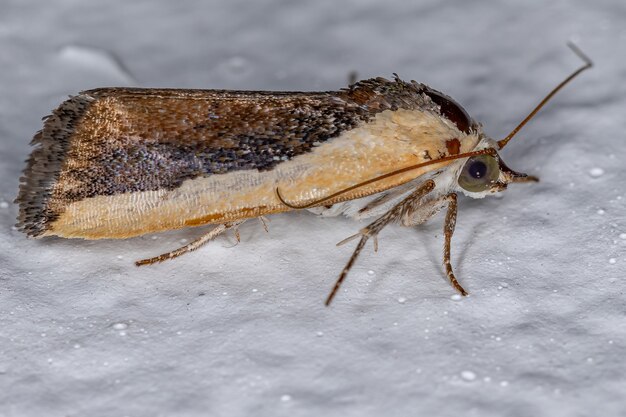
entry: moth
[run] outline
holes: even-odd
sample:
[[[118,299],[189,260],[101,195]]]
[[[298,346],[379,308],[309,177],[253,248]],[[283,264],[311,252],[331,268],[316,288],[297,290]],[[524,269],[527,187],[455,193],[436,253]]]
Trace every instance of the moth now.
[[[323,216],[345,215],[358,220],[373,219],[368,225],[342,243],[358,238],[357,246],[325,302],[329,305],[369,238],[377,249],[377,236],[389,223],[417,226],[445,208],[443,264],[450,283],[463,295],[467,294],[452,272],[450,246],[457,218],[457,192],[477,199],[504,190],[508,184],[538,181],[536,177],[513,171],[501,159],[496,151],[503,148],[557,91],[593,63],[574,46],[570,46],[585,63],[551,91],[506,138],[496,141],[485,135],[480,124],[473,120],[461,106],[445,94],[415,81],[379,78],[364,80],[336,92],[283,92],[121,88],[102,88],[85,91],[68,99],[44,119],[44,128],[33,137],[33,149],[20,182],[18,228],[32,238],[51,236],[90,239],[123,239],[160,231],[211,224],[217,226],[193,242],[171,252],[135,263],[141,265],[156,263],[192,251],[230,229],[236,230],[246,220],[291,210],[306,209]]]

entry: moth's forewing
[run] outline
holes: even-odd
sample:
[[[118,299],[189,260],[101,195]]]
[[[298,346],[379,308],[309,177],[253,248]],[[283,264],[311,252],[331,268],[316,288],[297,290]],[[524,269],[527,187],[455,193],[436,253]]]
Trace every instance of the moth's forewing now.
[[[46,120],[43,130],[34,137],[35,146],[23,176],[18,199],[20,210],[18,227],[32,236],[56,235],[65,237],[102,238],[123,238],[164,230],[259,216],[288,210],[276,197],[276,187],[293,203],[302,203],[319,199],[357,183],[402,167],[473,149],[480,136],[444,98],[421,84],[379,78],[361,82],[346,90],[320,93],[279,93],[206,90],[171,90],[115,88],[86,91],[62,103]],[[362,197],[403,184],[432,169],[440,169],[442,164],[395,176],[349,192],[326,204]]]

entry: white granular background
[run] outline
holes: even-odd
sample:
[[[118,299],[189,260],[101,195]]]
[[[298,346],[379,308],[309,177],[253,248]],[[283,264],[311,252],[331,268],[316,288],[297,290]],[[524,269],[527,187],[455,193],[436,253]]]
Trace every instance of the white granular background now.
[[[622,1],[342,1],[111,1],[105,2],[0,0],[0,416],[550,416],[626,416],[626,304],[625,300],[626,226],[626,4]],[[502,155],[511,168],[542,177],[539,184],[514,185],[498,198],[459,201],[459,217],[453,243],[453,266],[471,297],[457,300],[442,271],[442,215],[420,228],[389,227],[381,234],[378,254],[368,245],[330,309],[322,302],[355,245],[334,245],[364,226],[345,218],[319,218],[303,211],[271,217],[268,235],[258,221],[241,228],[241,244],[229,235],[181,259],[138,269],[132,261],[168,251],[199,235],[203,230],[185,230],[123,241],[31,240],[12,228],[18,210],[13,202],[32,136],[41,126],[41,118],[71,93],[102,86],[126,86],[284,90],[334,90],[345,86],[351,70],[363,77],[398,75],[425,83],[456,98],[493,138],[503,138],[551,88],[581,64],[564,44],[571,39],[594,59],[596,66],[569,85],[510,144]]]

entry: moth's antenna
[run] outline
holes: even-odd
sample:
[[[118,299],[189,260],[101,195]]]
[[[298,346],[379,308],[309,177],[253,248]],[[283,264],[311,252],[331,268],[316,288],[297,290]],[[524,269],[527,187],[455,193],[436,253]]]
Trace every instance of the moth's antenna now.
[[[593,62],[574,44],[568,41],[567,45],[585,64],[574,72],[559,84],[547,95],[541,101],[522,121],[519,125],[512,130],[505,138],[497,142],[499,149],[502,149],[522,128],[528,121],[532,119],[541,108],[560,90],[573,79],[585,70],[590,68],[593,66]]]
[[[382,175],[367,180],[356,184],[338,191],[330,195],[306,204],[300,205],[287,202],[282,195],[277,186],[276,190],[276,194],[281,203],[292,209],[304,209],[316,206],[333,199],[341,195],[359,188],[384,179],[430,165],[468,157],[486,154],[495,155],[496,153],[495,149],[491,148],[487,148],[481,150],[468,152],[444,157],[413,165],[398,169]]]

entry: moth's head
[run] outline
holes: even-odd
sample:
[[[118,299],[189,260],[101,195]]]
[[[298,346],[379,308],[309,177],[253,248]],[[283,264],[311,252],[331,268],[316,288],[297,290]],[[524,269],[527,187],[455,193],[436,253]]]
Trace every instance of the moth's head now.
[[[477,146],[477,150],[491,149],[493,153],[477,155],[468,158],[458,175],[457,182],[459,190],[470,197],[481,198],[489,194],[504,190],[509,183],[532,182],[538,182],[537,177],[513,171],[503,162],[495,150],[504,148],[509,142],[521,129],[556,93],[579,74],[592,66],[592,61],[574,45],[570,43],[568,45],[585,63],[559,84],[541,100],[539,104],[502,140],[496,141],[483,137]]]
[[[492,154],[487,154],[479,155],[468,158],[459,172],[457,179],[458,188],[466,195],[475,198],[481,198],[491,194],[505,190],[510,183],[536,182],[540,180],[537,177],[514,171],[507,166],[496,152]]]
[[[469,157],[459,172],[457,179],[457,189],[467,195],[474,198],[481,198],[493,193],[505,190],[508,184],[515,182],[536,182],[539,178],[511,170],[501,159],[495,150],[500,148],[499,143],[485,136],[482,132],[480,125],[473,121],[462,107],[451,98],[426,86],[425,92],[439,107],[440,114],[456,125],[460,131],[469,134],[475,134],[479,136],[479,142],[474,151],[493,149],[493,154],[485,154]]]

